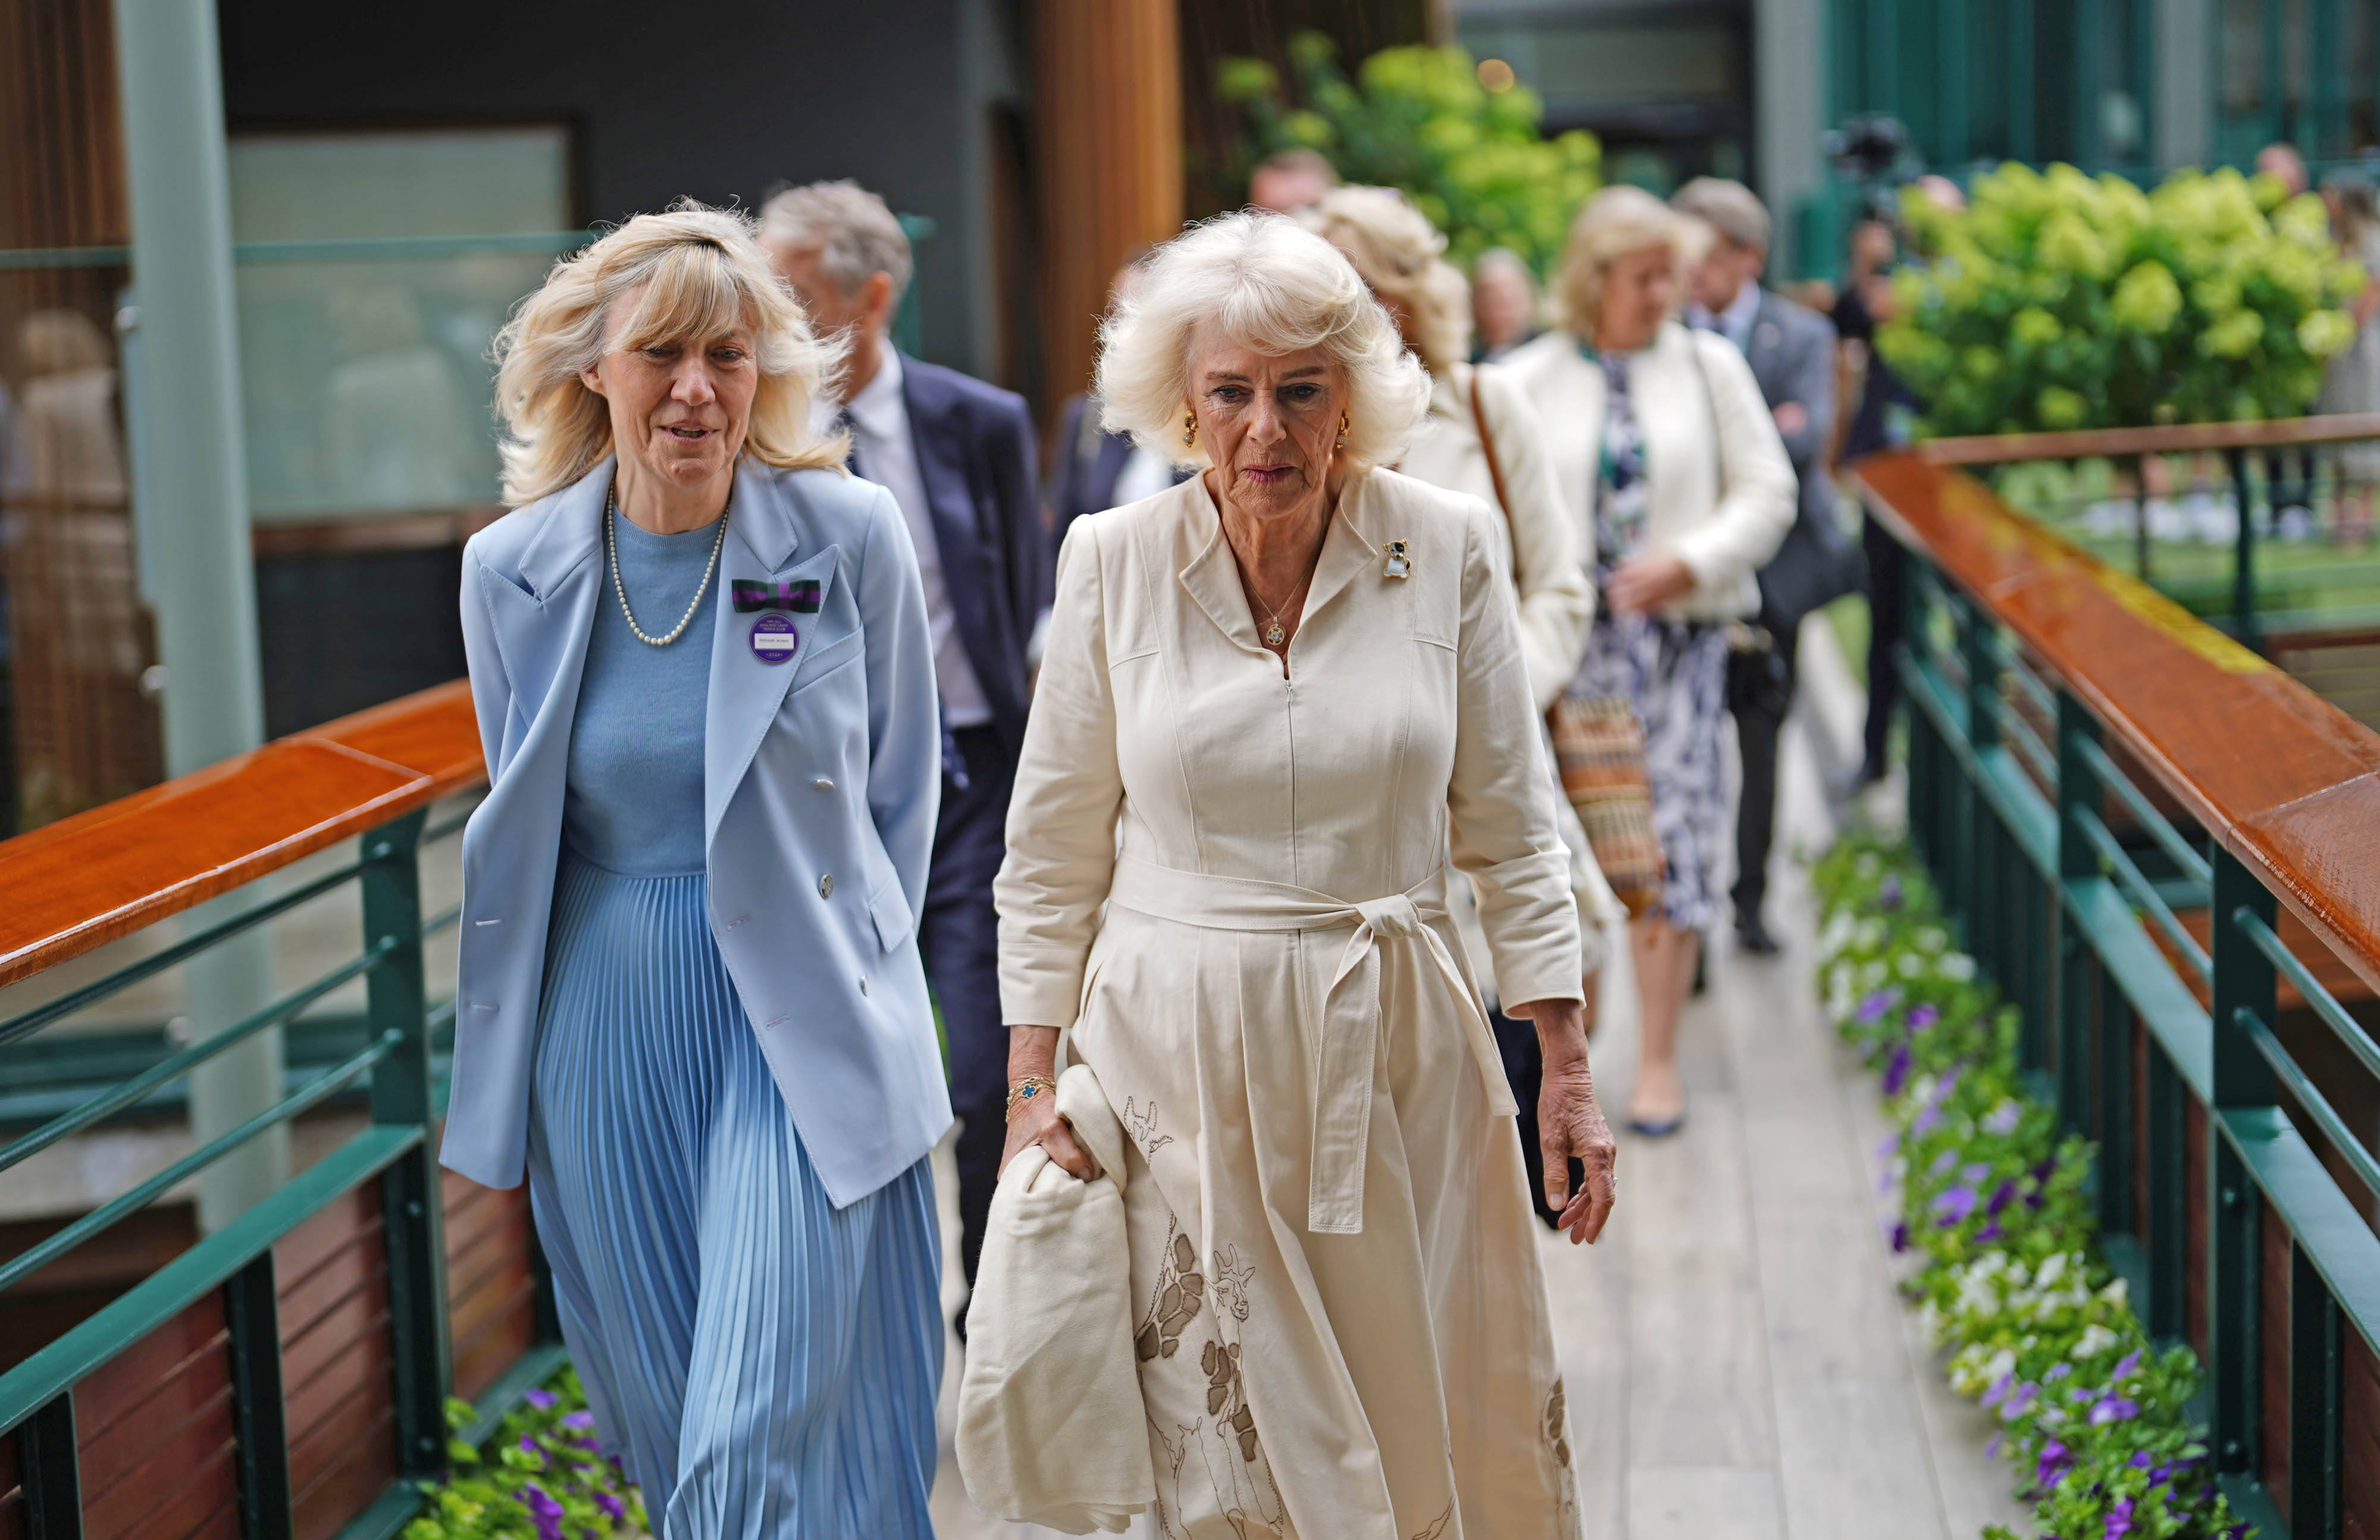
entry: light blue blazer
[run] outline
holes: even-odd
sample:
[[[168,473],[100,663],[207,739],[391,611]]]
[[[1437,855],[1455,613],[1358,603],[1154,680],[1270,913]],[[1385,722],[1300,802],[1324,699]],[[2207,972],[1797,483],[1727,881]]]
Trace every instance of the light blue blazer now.
[[[930,1150],[953,1120],[913,920],[923,905],[941,781],[938,703],[918,564],[895,502],[882,488],[828,470],[783,471],[747,462],[739,467],[710,602],[717,607],[703,746],[709,912],[712,934],[800,1137],[832,1202],[847,1206],[900,1174]],[[471,1180],[502,1189],[523,1180],[535,1048],[574,717],[594,617],[613,598],[601,525],[613,467],[609,458],[575,486],[512,512],[471,539],[466,550],[460,608],[474,702],[492,785],[463,834],[464,898],[452,1091],[441,1160]],[[730,599],[735,581],[819,585],[817,611],[790,612],[799,640],[792,661],[762,662],[747,639],[758,613],[737,613]]]

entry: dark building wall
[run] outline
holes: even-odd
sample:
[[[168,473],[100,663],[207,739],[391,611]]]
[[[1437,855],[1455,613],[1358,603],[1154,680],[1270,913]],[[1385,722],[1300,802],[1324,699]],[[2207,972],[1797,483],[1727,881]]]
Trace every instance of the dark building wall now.
[[[1009,0],[723,0],[700,7],[661,7],[615,0],[444,0],[342,11],[288,0],[220,0],[226,116],[235,128],[303,124],[370,125],[533,120],[567,122],[577,133],[579,213],[608,221],[662,207],[680,195],[754,205],[773,183],[853,176],[903,211],[933,217],[939,229],[918,254],[925,355],[986,376],[998,373],[990,253],[991,111],[1016,92]]]

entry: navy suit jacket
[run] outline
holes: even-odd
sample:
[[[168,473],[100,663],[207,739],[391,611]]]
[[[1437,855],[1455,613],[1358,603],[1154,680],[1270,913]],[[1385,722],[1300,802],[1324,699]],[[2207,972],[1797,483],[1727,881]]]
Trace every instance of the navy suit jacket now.
[[[1021,749],[1029,702],[1028,647],[1038,618],[1052,600],[1055,551],[1043,520],[1037,483],[1037,451],[1030,414],[1022,397],[952,370],[902,355],[904,398],[954,622],[1002,739],[1013,756]]]

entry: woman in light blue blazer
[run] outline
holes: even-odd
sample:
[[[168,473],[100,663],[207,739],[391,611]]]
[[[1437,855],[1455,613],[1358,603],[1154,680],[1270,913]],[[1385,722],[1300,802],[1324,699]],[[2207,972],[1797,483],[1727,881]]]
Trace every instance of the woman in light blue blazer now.
[[[912,921],[923,896],[941,781],[936,696],[917,561],[892,496],[844,473],[843,445],[811,430],[808,406],[839,351],[815,336],[737,215],[688,203],[629,222],[555,270],[498,338],[509,513],[468,545],[460,610],[492,789],[464,834],[465,910],[445,1165],[498,1188],[528,1178],[570,1347],[606,1439],[624,1453],[662,1540],[927,1536],[942,1340],[936,1209],[927,1156],[952,1119]]]

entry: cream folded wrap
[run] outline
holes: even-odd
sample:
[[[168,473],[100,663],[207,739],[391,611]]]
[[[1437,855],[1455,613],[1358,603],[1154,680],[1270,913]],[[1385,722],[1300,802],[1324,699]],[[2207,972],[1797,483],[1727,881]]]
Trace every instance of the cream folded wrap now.
[[[1020,1153],[1002,1174],[994,1194],[970,1309],[955,1448],[965,1485],[976,1507],[990,1517],[1043,1525],[1069,1534],[1122,1533],[1135,1514],[1155,1503],[1155,1480],[1133,1338],[1131,1279],[1123,1189],[1126,1177],[1123,1130],[1091,1070],[1078,1063],[1059,1078],[1056,1107],[1101,1170],[1088,1182],[1071,1176],[1037,1146]]]

